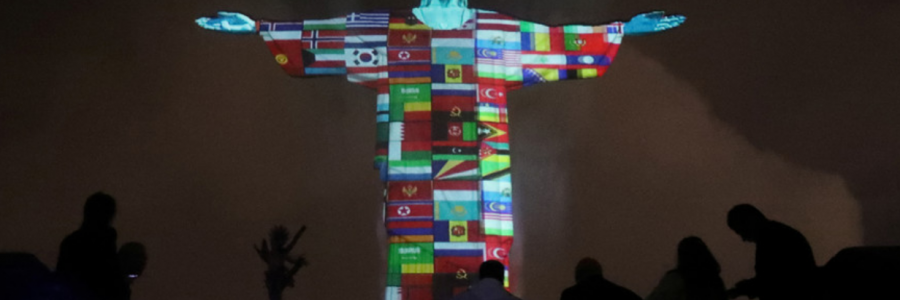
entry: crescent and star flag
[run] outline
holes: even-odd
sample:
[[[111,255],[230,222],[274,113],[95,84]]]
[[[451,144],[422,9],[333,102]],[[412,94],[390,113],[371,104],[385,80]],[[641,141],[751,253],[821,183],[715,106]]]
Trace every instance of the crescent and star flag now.
[[[602,76],[615,57],[623,35],[623,24],[550,26],[519,20],[493,11],[471,10],[472,18],[455,30],[435,30],[423,23],[409,10],[378,10],[328,19],[297,22],[258,22],[259,33],[283,70],[293,77],[344,75],[348,80],[376,91],[376,144],[374,164],[385,184],[384,220],[389,241],[386,300],[449,300],[478,280],[477,267],[485,260],[499,260],[508,268],[513,240],[513,214],[507,98],[509,91],[540,83]]]

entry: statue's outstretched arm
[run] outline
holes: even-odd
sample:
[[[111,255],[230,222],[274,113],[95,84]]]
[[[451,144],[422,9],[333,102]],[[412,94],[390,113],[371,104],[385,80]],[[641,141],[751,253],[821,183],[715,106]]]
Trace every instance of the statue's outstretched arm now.
[[[666,16],[663,11],[655,11],[653,12],[640,14],[635,16],[629,21],[624,24],[624,28],[623,30],[625,35],[645,35],[664,31],[678,26],[685,22],[686,17],[682,15],[672,15]]]
[[[195,22],[201,27],[205,29],[225,32],[241,34],[256,33],[258,30],[256,22],[247,16],[240,13],[220,11],[217,16],[212,18],[204,17],[196,19]]]
[[[680,15],[665,15],[661,10],[649,13],[639,14],[627,22],[615,22],[599,25],[581,25],[575,24],[556,26],[550,26],[529,22],[521,22],[522,80],[523,86],[556,81],[600,77],[605,73],[615,57],[624,36],[644,35],[664,31],[678,26],[684,22],[686,18]],[[483,55],[493,53],[489,51]]]
[[[364,22],[368,20],[355,20],[356,17],[364,18],[369,16],[360,16],[356,14],[321,20],[279,21],[254,20],[243,14],[235,12],[218,12],[217,16],[199,18],[194,21],[203,29],[236,34],[251,34],[258,33],[265,42],[277,62],[286,73],[292,76],[301,77],[336,75],[347,75],[346,61],[352,61],[345,51],[346,31],[348,19],[357,22]],[[384,59],[369,59],[375,62],[384,61]],[[362,53],[361,55],[375,56],[375,54]],[[387,24],[387,15],[383,23]]]

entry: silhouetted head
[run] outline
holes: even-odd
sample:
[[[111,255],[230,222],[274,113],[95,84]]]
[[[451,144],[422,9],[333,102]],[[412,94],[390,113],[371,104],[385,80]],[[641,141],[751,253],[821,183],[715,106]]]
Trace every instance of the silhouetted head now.
[[[467,8],[467,0],[422,0],[420,6],[421,7],[430,7],[451,8]]]
[[[486,278],[492,278],[497,280],[503,283],[505,276],[505,266],[500,262],[496,260],[489,260],[484,262],[480,265],[479,272],[479,277],[483,279]]]
[[[146,250],[143,244],[135,242],[129,242],[121,246],[118,253],[118,262],[123,275],[129,283],[138,278],[146,268],[147,258]]]
[[[283,226],[277,226],[272,228],[270,232],[270,244],[274,250],[279,249],[286,245],[288,238],[289,233],[287,229]]]
[[[594,259],[589,257],[585,257],[578,262],[575,269],[575,279],[577,283],[581,282],[592,277],[603,277],[602,267],[598,261]]]
[[[116,208],[115,199],[109,195],[102,192],[97,192],[89,197],[86,202],[84,208],[84,216],[83,225],[92,227],[101,226],[110,226],[116,212]]]
[[[716,275],[720,274],[720,267],[713,255],[704,242],[698,237],[692,236],[682,239],[678,246],[678,265],[677,269],[685,273]]]
[[[739,235],[741,236],[744,241],[751,242],[755,242],[758,236],[760,229],[768,220],[757,208],[749,204],[740,204],[731,209],[728,214],[728,226]]]

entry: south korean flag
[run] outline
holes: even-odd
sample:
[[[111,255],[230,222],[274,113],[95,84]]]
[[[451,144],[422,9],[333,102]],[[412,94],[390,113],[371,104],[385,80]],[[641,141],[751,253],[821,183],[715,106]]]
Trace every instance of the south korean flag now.
[[[386,47],[376,47],[374,48],[349,48],[345,49],[346,65],[348,67],[362,67],[360,68],[370,67],[387,66],[387,51]]]

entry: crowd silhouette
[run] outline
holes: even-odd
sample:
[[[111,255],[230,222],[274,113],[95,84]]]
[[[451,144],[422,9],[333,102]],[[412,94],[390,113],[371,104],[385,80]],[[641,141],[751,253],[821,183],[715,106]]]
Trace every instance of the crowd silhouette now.
[[[783,223],[769,219],[753,205],[739,204],[727,213],[727,226],[744,241],[755,245],[755,276],[738,282],[728,290],[720,276],[721,268],[713,254],[701,238],[694,236],[684,238],[677,245],[675,268],[665,273],[655,288],[644,299],[630,290],[607,279],[599,261],[590,257],[583,258],[575,265],[575,284],[561,292],[560,300],[722,300],[742,297],[764,300],[845,299],[887,299],[894,295],[893,286],[900,282],[900,247],[858,247],[844,249],[822,267],[817,266],[810,245],[802,233]],[[131,284],[142,275],[147,263],[147,253],[144,245],[134,242],[126,243],[117,248],[117,231],[112,225],[116,212],[116,201],[112,196],[99,192],[89,196],[84,206],[82,225],[62,241],[55,271],[50,270],[33,255],[26,253],[0,253],[0,299],[123,300],[131,299]],[[289,254],[306,227],[299,229],[289,242],[287,228],[277,226],[270,231],[270,239],[254,247],[260,258],[269,266],[266,276],[270,299],[280,299],[282,290],[294,284],[293,277],[307,262],[303,256],[294,257]],[[453,300],[520,300],[504,288],[505,268],[501,262],[485,261],[479,269],[478,281],[457,296]]]
[[[851,248],[843,250],[822,269],[817,266],[810,245],[802,233],[787,225],[769,219],[755,207],[749,204],[739,204],[728,211],[727,224],[743,241],[755,244],[755,277],[738,282],[728,290],[720,276],[721,268],[715,257],[700,237],[692,236],[682,239],[677,246],[677,267],[665,273],[658,284],[646,298],[642,298],[632,291],[605,278],[601,265],[595,258],[587,257],[580,260],[575,267],[575,285],[565,289],[560,296],[561,300],[720,300],[744,297],[763,300],[850,299],[886,299],[894,294],[893,286],[900,282],[900,247],[871,247]],[[453,300],[499,300],[518,299],[502,288],[503,276],[495,279],[482,275],[482,280],[474,285],[466,292],[456,296]],[[494,260],[482,264],[482,269],[487,265],[502,265]]]
[[[142,274],[147,263],[147,253],[144,245],[136,242],[125,243],[119,249],[117,245],[117,230],[111,225],[116,213],[116,203],[113,197],[100,191],[88,197],[84,206],[82,223],[79,228],[64,238],[60,246],[55,272],[51,271],[32,254],[22,253],[0,253],[0,299],[9,300],[32,299],[89,300],[127,300],[131,298],[131,284]]]
[[[666,273],[657,286],[646,299],[651,300],[678,299],[726,299],[725,286],[720,276],[720,266],[706,245],[700,238],[691,236],[681,240],[677,249],[677,264],[676,268]]]

